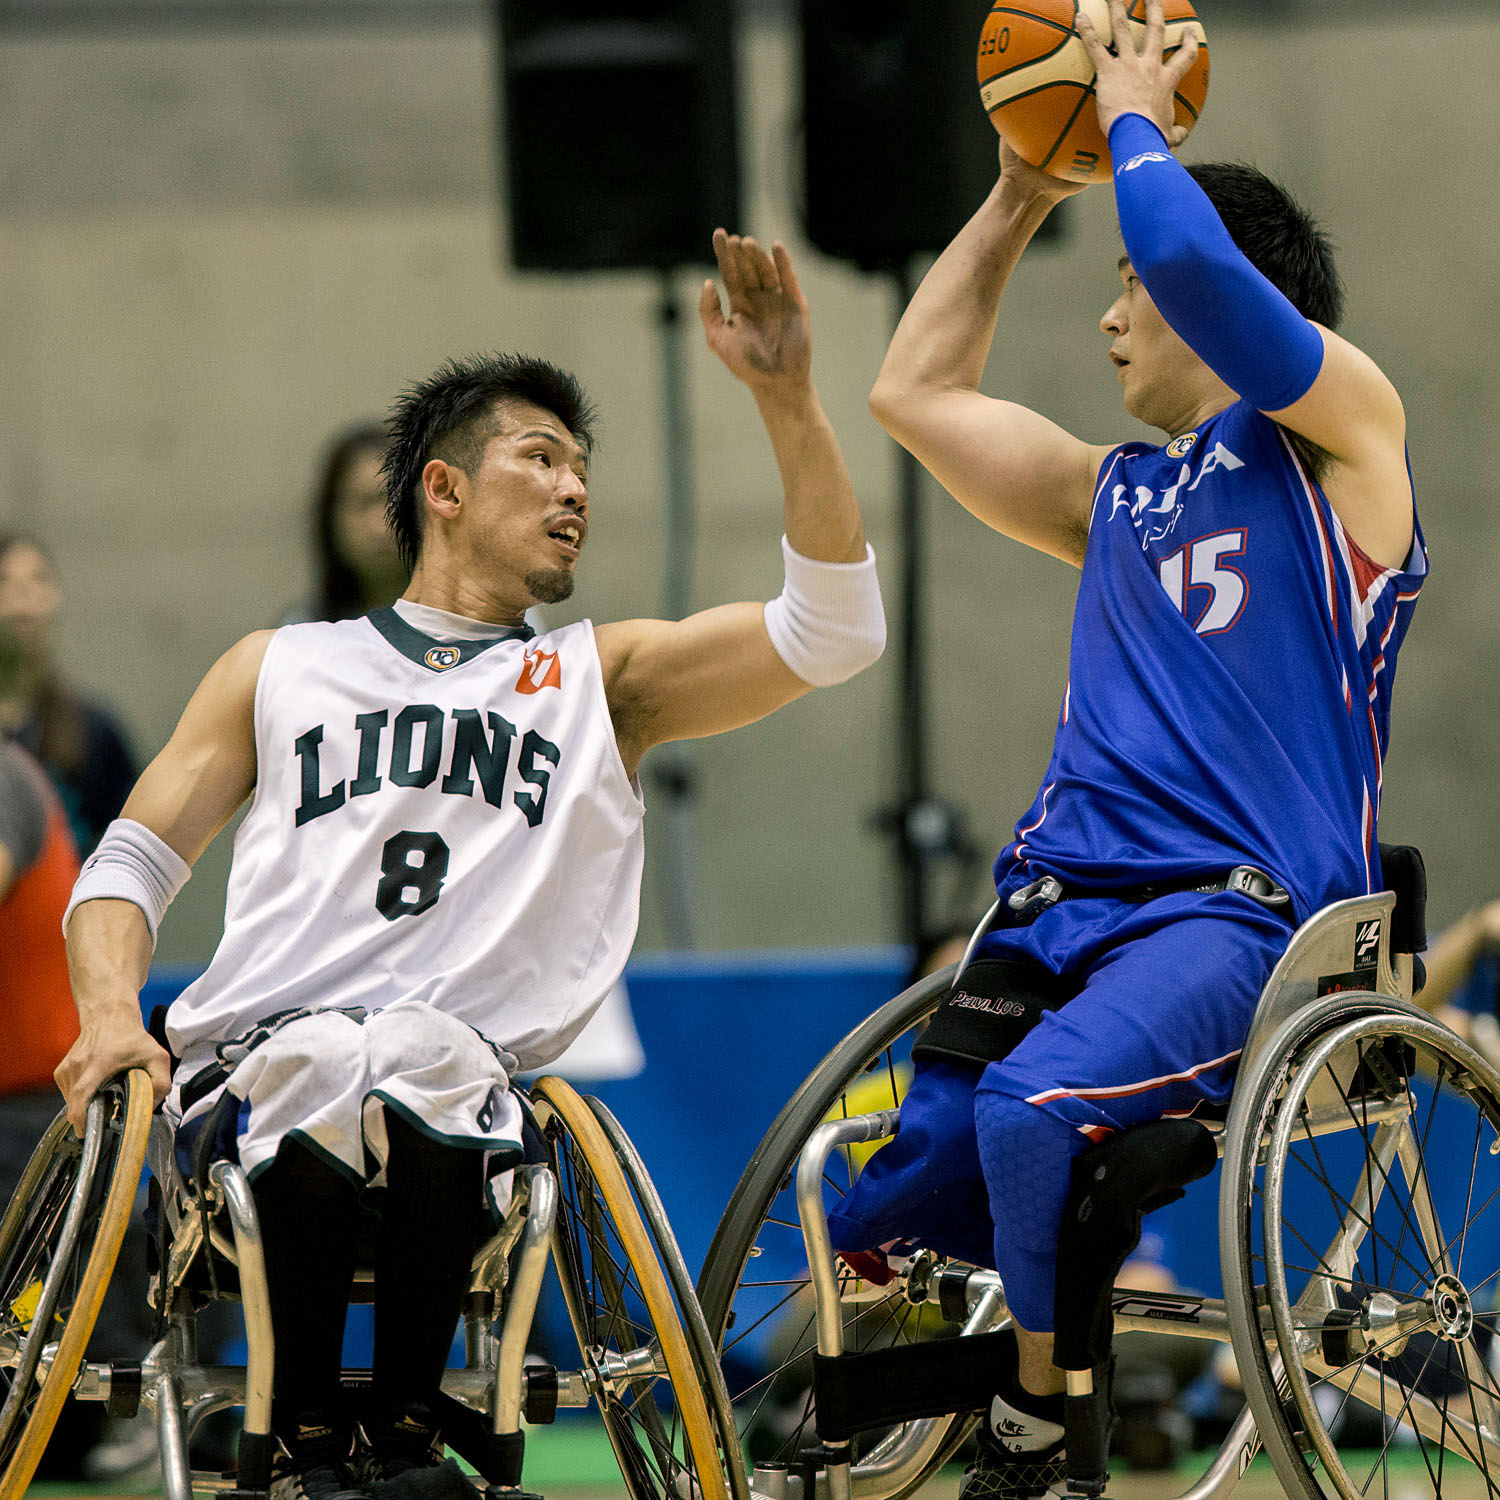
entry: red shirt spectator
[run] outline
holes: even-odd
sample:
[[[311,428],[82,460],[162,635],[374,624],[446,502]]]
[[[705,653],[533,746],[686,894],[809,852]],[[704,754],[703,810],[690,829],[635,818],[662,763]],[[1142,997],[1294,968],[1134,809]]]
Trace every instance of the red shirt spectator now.
[[[0,1038],[0,1096],[52,1086],[53,1071],[78,1034],[78,1022],[70,988],[61,920],[80,866],[64,812],[41,767],[19,747],[0,740]]]

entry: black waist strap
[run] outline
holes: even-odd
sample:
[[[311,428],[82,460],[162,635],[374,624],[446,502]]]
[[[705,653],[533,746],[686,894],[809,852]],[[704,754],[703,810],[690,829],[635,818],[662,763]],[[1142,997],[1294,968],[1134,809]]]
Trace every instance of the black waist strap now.
[[[1239,892],[1268,907],[1277,908],[1290,904],[1290,894],[1269,875],[1253,866],[1240,865],[1222,874],[1206,878],[1185,878],[1179,881],[1149,884],[1114,893],[1117,899],[1142,902],[1181,892],[1216,893],[1228,890]]]
[[[1110,899],[1141,903],[1184,892],[1211,894],[1226,891],[1236,891],[1271,909],[1290,908],[1290,894],[1268,874],[1253,866],[1239,865],[1220,874],[1186,877],[1176,881],[1163,881],[1104,891],[1070,890],[1054,877],[1046,876],[1011,893],[1006,902],[1015,921],[1030,922],[1060,900],[1095,895]]]

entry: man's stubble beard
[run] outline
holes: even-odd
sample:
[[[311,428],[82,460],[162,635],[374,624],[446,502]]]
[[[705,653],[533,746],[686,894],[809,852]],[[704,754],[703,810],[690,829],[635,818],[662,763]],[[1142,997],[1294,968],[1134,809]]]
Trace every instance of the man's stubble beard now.
[[[574,590],[574,571],[569,568],[536,570],[526,575],[524,582],[528,591],[538,605],[547,605],[559,603],[569,598]]]

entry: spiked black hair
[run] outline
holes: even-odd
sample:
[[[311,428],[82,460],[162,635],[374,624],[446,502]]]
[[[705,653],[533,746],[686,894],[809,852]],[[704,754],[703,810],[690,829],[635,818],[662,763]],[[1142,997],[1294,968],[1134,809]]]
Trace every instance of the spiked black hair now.
[[[1277,182],[1246,163],[1213,163],[1188,166],[1187,170],[1210,199],[1237,247],[1306,317],[1329,328],[1336,328],[1344,312],[1344,291],[1330,240],[1312,217]]]
[[[499,429],[501,404],[522,401],[553,413],[586,452],[592,451],[596,412],[575,376],[541,359],[516,354],[498,353],[450,360],[426,380],[409,387],[392,406],[389,426],[391,435],[382,470],[386,481],[386,517],[406,567],[414,569],[421,547],[422,532],[420,494],[422,469],[431,459],[440,458],[472,474],[489,440]]]

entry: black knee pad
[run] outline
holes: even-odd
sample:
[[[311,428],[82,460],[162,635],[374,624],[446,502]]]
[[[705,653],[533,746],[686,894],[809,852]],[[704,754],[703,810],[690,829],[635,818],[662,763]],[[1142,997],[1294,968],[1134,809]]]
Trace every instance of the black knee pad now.
[[[1115,1277],[1140,1240],[1143,1215],[1183,1196],[1185,1185],[1210,1173],[1218,1157],[1212,1134],[1197,1121],[1167,1118],[1129,1129],[1081,1153],[1072,1163],[1071,1189],[1059,1238],[1055,1292],[1054,1361],[1063,1370],[1090,1370],[1107,1360],[1113,1328],[1111,1297]]]

